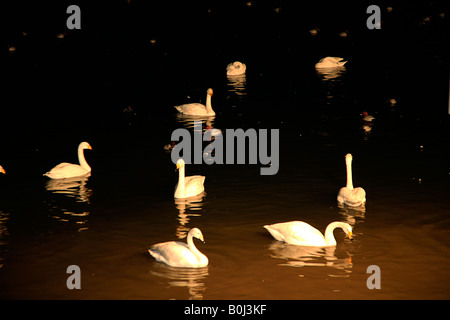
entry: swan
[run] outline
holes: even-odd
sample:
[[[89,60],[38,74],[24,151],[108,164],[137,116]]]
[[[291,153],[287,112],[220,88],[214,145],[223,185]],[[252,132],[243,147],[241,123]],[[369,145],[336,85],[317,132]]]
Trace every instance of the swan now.
[[[375,118],[371,115],[370,115],[365,111],[362,113],[363,121],[368,122],[372,122]]]
[[[197,249],[193,241],[193,237],[197,238],[204,242],[204,239],[201,231],[197,228],[193,228],[188,232],[187,239],[187,244],[180,242],[171,241],[152,245],[148,251],[156,260],[164,263],[170,266],[175,267],[200,268],[208,265],[209,261],[207,257]]]
[[[198,103],[192,103],[180,105],[175,107],[178,111],[179,112],[184,115],[203,116],[211,116],[215,115],[215,113],[212,108],[211,103],[211,96],[213,95],[213,91],[210,87],[207,91],[206,104],[206,106],[202,104]]]
[[[3,167],[0,165],[0,173],[6,174],[6,173]]]
[[[228,64],[226,68],[227,74],[228,75],[240,75],[245,74],[246,70],[246,66],[245,64],[238,61],[236,61],[233,63]]]
[[[79,165],[65,162],[59,164],[43,175],[52,179],[56,179],[69,178],[73,177],[82,176],[91,172],[91,167],[87,163],[85,159],[83,150],[86,149],[93,150],[89,143],[85,142],[81,142],[78,147],[78,153]]]
[[[195,196],[203,192],[204,192],[204,186],[205,176],[196,175],[192,176],[185,177],[185,163],[183,159],[179,159],[177,162],[176,167],[179,171],[179,179],[177,184],[175,188],[174,198],[186,198],[190,197]]]
[[[343,58],[337,57],[324,57],[326,58],[322,58],[317,64],[316,62],[315,68],[331,68],[340,67],[344,66],[347,61],[343,61],[342,62]]]
[[[292,221],[290,222],[278,223],[264,226],[276,240],[285,242],[289,244],[305,246],[315,246],[319,247],[332,246],[336,246],[336,241],[333,234],[334,229],[341,228],[351,240],[352,238],[352,228],[349,224],[342,222],[331,222],[327,227],[325,231],[325,236],[318,230],[307,223],[300,221]]]
[[[175,142],[173,141],[169,144],[164,145],[164,147],[163,147],[166,152],[171,152],[172,150],[175,146]]]
[[[346,187],[342,187],[339,191],[337,198],[338,203],[343,203],[347,205],[356,207],[361,205],[366,202],[366,193],[364,189],[360,187],[356,188],[353,187],[352,176],[352,171],[351,164],[353,159],[351,154],[347,154],[345,157],[347,176],[347,183]]]

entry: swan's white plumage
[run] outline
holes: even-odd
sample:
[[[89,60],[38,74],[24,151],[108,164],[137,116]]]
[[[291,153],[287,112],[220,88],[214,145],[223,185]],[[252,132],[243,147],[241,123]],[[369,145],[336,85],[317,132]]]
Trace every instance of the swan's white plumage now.
[[[78,147],[78,153],[79,165],[65,162],[59,164],[46,173],[44,175],[52,179],[58,179],[69,178],[73,177],[82,176],[91,172],[91,168],[87,163],[85,159],[83,150],[86,149],[92,150],[92,147],[86,142],[82,142]]]
[[[187,238],[187,245],[186,243],[171,241],[152,245],[148,251],[156,260],[173,267],[179,267],[198,268],[207,266],[209,262],[208,258],[198,250],[193,242],[193,237],[197,238],[204,242],[204,238],[199,228],[192,228],[189,232]]]
[[[215,113],[212,108],[211,101],[211,96],[213,95],[213,91],[210,87],[207,91],[206,104],[207,105],[205,105],[198,103],[192,103],[175,106],[175,109],[180,113],[184,115],[195,116],[211,116],[215,115]]]
[[[325,231],[325,236],[318,230],[305,222],[299,221],[293,221],[289,222],[279,223],[264,226],[276,240],[295,245],[308,246],[316,246],[320,247],[325,246],[332,246],[337,244],[333,234],[334,228],[342,228],[350,239],[352,235],[352,229],[349,224],[341,222],[333,222],[328,225]]]
[[[234,62],[229,64],[226,66],[227,75],[240,75],[245,74],[246,70],[246,66],[244,63],[237,61]]]
[[[369,115],[365,110],[362,114],[363,118],[363,121],[367,122],[371,122],[376,119],[371,115]]]
[[[342,62],[343,58],[337,57],[324,57],[326,58],[322,58],[315,66],[317,68],[333,68],[340,67],[344,66],[347,61],[343,61]]]
[[[177,198],[186,198],[190,197],[195,196],[204,192],[204,186],[205,176],[196,175],[192,176],[185,176],[185,163],[183,159],[179,159],[177,162],[177,168],[179,171],[179,179],[177,184],[175,188],[174,197]]]
[[[343,203],[349,206],[353,206],[354,207],[362,205],[366,202],[366,193],[364,189],[360,187],[356,188],[353,187],[352,174],[352,169],[351,164],[353,159],[351,154],[347,154],[345,158],[346,163],[347,177],[347,183],[346,187],[342,187],[339,191],[337,198],[338,203]]]

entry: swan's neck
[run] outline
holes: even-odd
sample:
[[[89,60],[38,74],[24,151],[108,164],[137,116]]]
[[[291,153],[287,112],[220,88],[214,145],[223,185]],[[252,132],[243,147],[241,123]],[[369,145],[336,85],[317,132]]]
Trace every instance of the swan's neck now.
[[[215,113],[212,108],[211,101],[211,95],[209,94],[207,94],[206,101],[206,110],[208,114],[212,115],[216,114]]]
[[[187,239],[187,243],[190,251],[196,256],[199,261],[201,260],[201,258],[203,255],[196,247],[193,241],[193,235],[188,233]]]
[[[353,190],[354,186],[353,188],[352,173],[352,171],[351,160],[347,160],[346,163],[347,179],[347,183],[346,187],[350,189],[351,190]]]
[[[184,166],[180,166],[179,171],[179,177],[178,184],[178,188],[182,196],[184,196],[185,184],[185,171]]]
[[[336,245],[336,241],[333,233],[336,228],[342,228],[344,231],[344,229],[346,225],[344,223],[340,222],[331,222],[327,227],[325,231],[325,241],[328,246]]]
[[[83,148],[81,147],[79,147],[78,150],[78,157],[81,168],[82,167],[88,171],[91,171],[91,167],[90,167],[85,159],[84,154]]]

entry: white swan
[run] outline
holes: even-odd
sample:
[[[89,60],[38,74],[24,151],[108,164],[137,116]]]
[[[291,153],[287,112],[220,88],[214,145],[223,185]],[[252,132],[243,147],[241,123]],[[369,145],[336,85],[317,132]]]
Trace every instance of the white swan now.
[[[185,177],[185,163],[183,159],[179,159],[177,162],[176,167],[179,171],[179,179],[177,184],[175,188],[174,198],[186,198],[190,197],[195,196],[203,192],[204,192],[204,186],[205,176],[196,175],[190,176]]]
[[[352,174],[352,155],[348,153],[345,157],[347,176],[347,183],[346,187],[342,187],[338,193],[337,200],[339,203],[343,203],[347,205],[356,207],[361,205],[366,202],[366,193],[364,189],[359,187],[355,188],[353,187]]]
[[[342,62],[343,58],[337,57],[324,57],[326,58],[322,58],[317,64],[316,62],[315,68],[333,68],[340,67],[344,66],[347,61],[343,61]]]
[[[178,267],[199,268],[207,266],[209,262],[207,256],[200,252],[196,247],[193,241],[193,237],[197,238],[204,242],[204,239],[201,231],[197,228],[192,228],[187,235],[187,244],[180,242],[171,241],[152,245],[148,251],[156,260],[173,267]]]
[[[6,174],[6,173],[3,167],[0,165],[0,173]]]
[[[246,70],[246,66],[245,64],[238,61],[236,61],[233,63],[228,64],[226,68],[227,74],[228,75],[240,75],[245,74]]]
[[[206,104],[207,105],[205,105],[198,103],[192,103],[180,105],[175,107],[178,111],[179,112],[184,115],[203,116],[211,116],[215,115],[215,113],[212,108],[211,101],[211,96],[213,95],[213,91],[210,87],[207,91]]]
[[[73,177],[82,176],[91,172],[91,167],[87,163],[85,159],[83,150],[86,149],[93,150],[89,143],[85,142],[81,142],[78,147],[78,153],[79,165],[65,162],[59,164],[43,175],[52,179],[56,179],[69,178]]]
[[[365,111],[362,113],[363,121],[367,122],[371,122],[376,119],[371,115],[370,115]]]
[[[305,222],[299,221],[288,222],[280,223],[264,226],[276,240],[295,245],[308,246],[316,246],[320,247],[329,246],[336,246],[336,241],[333,234],[334,229],[341,228],[351,240],[352,238],[352,228],[349,224],[342,222],[331,222],[327,227],[325,231],[325,236],[318,230]]]

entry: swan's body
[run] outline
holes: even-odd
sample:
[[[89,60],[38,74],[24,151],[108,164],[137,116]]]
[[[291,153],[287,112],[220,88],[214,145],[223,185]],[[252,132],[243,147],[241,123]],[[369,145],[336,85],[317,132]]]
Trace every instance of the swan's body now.
[[[87,163],[85,159],[83,150],[86,149],[92,150],[92,147],[86,142],[81,142],[78,148],[78,153],[79,165],[64,162],[59,164],[46,173],[44,175],[52,179],[59,179],[68,178],[86,175],[91,172],[91,168]]]
[[[319,28],[315,28],[310,30],[309,31],[310,35],[312,36],[316,36],[320,30]]]
[[[368,122],[372,122],[375,118],[371,115],[369,115],[365,110],[362,114],[363,117],[363,121]]]
[[[326,58],[322,58],[317,64],[316,62],[315,68],[333,68],[340,67],[344,66],[347,61],[343,61],[342,62],[343,58],[337,57],[324,57]]]
[[[179,112],[184,115],[197,116],[211,116],[215,115],[215,113],[212,108],[211,101],[211,96],[213,95],[213,91],[210,87],[207,91],[206,104],[207,105],[205,105],[198,103],[192,103],[180,105],[175,107],[178,111]]]
[[[175,188],[174,198],[186,198],[190,197],[195,196],[204,192],[204,186],[205,176],[196,175],[190,176],[185,177],[185,163],[183,159],[179,159],[177,162],[177,168],[179,171],[179,179],[177,184]]]
[[[328,225],[325,231],[325,236],[318,230],[305,222],[299,221],[288,222],[280,223],[264,226],[276,240],[295,245],[308,246],[316,246],[320,247],[337,245],[333,233],[334,229],[341,228],[351,240],[352,234],[352,228],[349,224],[342,222],[333,222]]]
[[[5,170],[4,169],[1,165],[0,167],[0,173],[6,174]]]
[[[227,74],[228,75],[240,75],[245,74],[246,70],[246,65],[238,61],[236,61],[233,63],[228,64],[226,68]]]
[[[204,238],[199,228],[192,228],[187,235],[187,245],[186,243],[171,241],[152,245],[148,251],[156,260],[173,267],[179,267],[198,268],[207,266],[209,262],[207,257],[197,249],[193,241],[193,236],[204,242]]]
[[[164,150],[167,152],[171,152],[172,150],[175,146],[175,142],[173,141],[169,144],[164,145]]]
[[[347,205],[356,207],[361,205],[366,202],[366,193],[364,189],[359,187],[355,188],[353,187],[352,174],[352,169],[351,165],[352,161],[352,154],[347,154],[345,158],[346,163],[347,177],[347,183],[346,187],[341,188],[338,194],[337,199],[338,203],[343,203]]]

